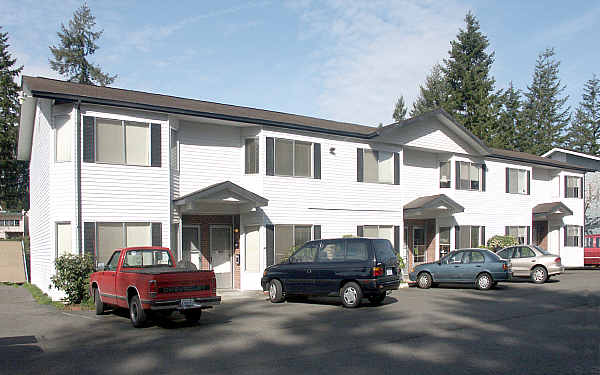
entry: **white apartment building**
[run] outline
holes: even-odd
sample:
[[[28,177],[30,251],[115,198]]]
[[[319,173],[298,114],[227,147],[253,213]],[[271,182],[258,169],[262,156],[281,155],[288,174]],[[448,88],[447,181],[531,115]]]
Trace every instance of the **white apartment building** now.
[[[30,221],[32,282],[56,298],[56,291],[48,289],[56,257],[66,252],[90,254],[103,263],[116,247],[151,245],[171,247],[178,260],[186,259],[205,269],[215,269],[219,288],[259,289],[263,269],[288,255],[291,249],[310,239],[356,235],[388,238],[405,257],[409,268],[421,262],[433,261],[454,248],[478,246],[494,235],[512,234],[525,243],[536,243],[561,256],[565,266],[583,266],[582,236],[584,219],[582,190],[585,168],[533,155],[489,148],[442,110],[379,128],[237,106],[31,77],[23,77],[23,99],[19,136],[18,159],[30,161],[31,200]]]

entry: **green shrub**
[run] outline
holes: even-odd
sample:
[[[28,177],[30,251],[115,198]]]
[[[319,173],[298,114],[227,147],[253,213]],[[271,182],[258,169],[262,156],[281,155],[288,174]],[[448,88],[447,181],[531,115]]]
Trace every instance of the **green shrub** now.
[[[500,249],[505,247],[517,245],[519,244],[517,240],[514,236],[510,236],[495,235],[488,240],[487,245],[488,248],[493,251],[496,251]]]
[[[66,294],[65,302],[72,304],[78,304],[89,299],[88,284],[89,286],[89,276],[94,270],[94,263],[91,257],[69,254],[58,257],[55,262],[56,270],[56,275],[51,277],[52,285]]]

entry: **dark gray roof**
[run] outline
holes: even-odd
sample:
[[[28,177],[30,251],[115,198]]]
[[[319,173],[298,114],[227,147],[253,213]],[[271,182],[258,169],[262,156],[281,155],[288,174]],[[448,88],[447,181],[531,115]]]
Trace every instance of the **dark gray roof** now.
[[[442,205],[447,206],[451,208],[456,212],[464,212],[464,207],[459,204],[448,196],[444,194],[437,194],[439,195],[426,196],[418,198],[404,205],[404,209],[421,209],[436,208]]]
[[[552,202],[546,203],[536,205],[532,210],[532,214],[551,214],[559,212],[564,213],[568,215],[573,215],[572,210],[567,207],[564,203],[560,202]]]
[[[180,205],[200,199],[210,199],[224,192],[230,193],[239,197],[245,200],[251,201],[260,207],[268,205],[268,199],[264,198],[261,196],[241,187],[238,185],[230,181],[224,181],[193,192],[173,200],[174,204]]]
[[[581,171],[593,171],[586,168],[567,163],[544,157],[522,152],[505,150],[493,148],[491,148],[491,153],[489,156],[501,159],[508,160],[537,164],[545,165],[565,169],[569,169]]]
[[[249,123],[325,132],[363,138],[371,138],[377,136],[377,129],[373,127],[355,124],[266,110],[177,97],[165,95],[69,82],[38,77],[23,76],[22,80],[23,86],[30,90],[33,96],[75,101],[80,100],[85,103],[99,104],[160,111],[168,113],[183,114]]]

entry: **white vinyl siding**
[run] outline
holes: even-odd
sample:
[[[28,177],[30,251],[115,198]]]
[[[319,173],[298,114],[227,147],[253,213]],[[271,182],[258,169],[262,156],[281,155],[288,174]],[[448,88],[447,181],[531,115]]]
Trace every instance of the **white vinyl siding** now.
[[[56,253],[57,257],[67,254],[72,254],[72,232],[70,223],[56,223]]]
[[[59,162],[64,162],[72,160],[72,148],[73,130],[73,126],[69,116],[64,115],[54,116],[55,130],[55,145],[56,149],[55,156],[55,160]]]

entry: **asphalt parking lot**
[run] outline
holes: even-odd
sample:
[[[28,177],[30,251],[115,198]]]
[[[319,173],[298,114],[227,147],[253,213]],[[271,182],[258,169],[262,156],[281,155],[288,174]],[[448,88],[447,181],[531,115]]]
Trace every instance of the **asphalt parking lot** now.
[[[380,306],[365,305],[357,309],[344,309],[336,299],[296,300],[274,305],[261,296],[225,299],[222,305],[205,313],[198,325],[188,325],[177,315],[142,329],[133,329],[124,311],[97,317],[93,312],[61,312],[49,306],[36,305],[25,288],[0,286],[0,374],[120,374],[145,372],[188,374],[461,374],[600,374],[600,271],[571,271],[543,285],[520,282],[502,283],[496,290],[480,291],[464,286],[447,286],[425,290],[410,288],[396,291]]]

